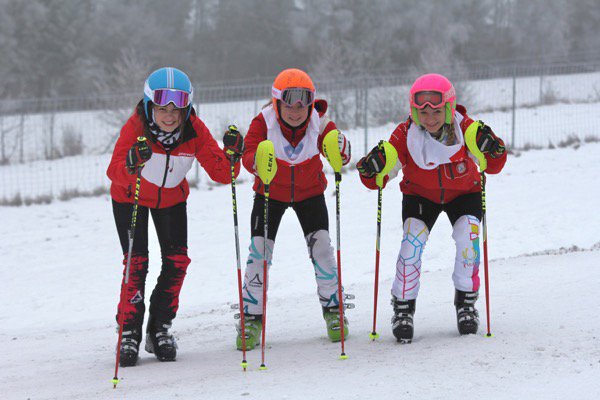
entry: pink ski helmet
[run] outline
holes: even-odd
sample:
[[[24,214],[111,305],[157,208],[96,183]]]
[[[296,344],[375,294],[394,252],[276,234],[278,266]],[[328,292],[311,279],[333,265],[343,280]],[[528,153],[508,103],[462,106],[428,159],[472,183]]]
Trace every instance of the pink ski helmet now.
[[[420,126],[417,110],[429,106],[433,108],[438,108],[445,107],[445,123],[450,124],[454,118],[456,103],[456,97],[455,90],[451,82],[444,76],[437,74],[426,74],[416,79],[410,90],[409,100],[411,109],[411,115],[414,122]]]

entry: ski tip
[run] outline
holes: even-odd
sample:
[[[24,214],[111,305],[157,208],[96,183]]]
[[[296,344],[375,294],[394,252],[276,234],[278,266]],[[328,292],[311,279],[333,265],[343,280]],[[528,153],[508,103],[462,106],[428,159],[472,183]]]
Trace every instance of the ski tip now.
[[[266,368],[265,364],[261,364],[261,367],[260,365],[259,370],[267,370],[267,366]]]
[[[370,339],[374,341],[375,339],[379,338],[379,334],[375,332],[371,332],[369,335]]]
[[[348,359],[348,355],[347,355],[344,353],[342,353],[339,357],[339,359],[344,360]]]

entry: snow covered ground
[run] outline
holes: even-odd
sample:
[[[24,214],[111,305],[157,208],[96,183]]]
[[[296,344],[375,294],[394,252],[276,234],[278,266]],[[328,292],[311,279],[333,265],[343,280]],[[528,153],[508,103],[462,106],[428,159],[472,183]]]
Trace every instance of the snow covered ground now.
[[[347,360],[339,360],[340,345],[328,342],[315,291],[316,287],[300,227],[292,211],[284,216],[274,254],[268,310],[266,371],[259,371],[260,350],[248,352],[249,371],[241,372],[241,352],[236,351],[234,321],[230,304],[237,301],[237,291],[230,188],[226,186],[193,190],[188,203],[190,256],[192,260],[181,298],[181,308],[173,327],[181,349],[176,363],[162,363],[143,351],[137,367],[120,369],[121,382],[115,391],[112,387],[116,339],[114,315],[119,292],[121,257],[108,196],[26,207],[0,207],[0,295],[1,399],[306,399],[433,399],[600,398],[600,214],[597,210],[600,193],[599,143],[576,148],[528,151],[510,158],[502,175],[488,177],[488,214],[493,338],[485,338],[485,301],[478,302],[483,326],[477,336],[460,337],[456,331],[451,277],[454,254],[450,225],[444,215],[439,218],[425,250],[421,291],[417,304],[415,341],[409,345],[397,345],[391,333],[389,295],[401,233],[401,197],[395,180],[384,192],[378,330],[381,337],[373,343],[368,336],[371,329],[377,195],[360,185],[356,172],[345,174],[342,183],[342,263],[346,292],[356,294],[356,309],[348,311],[351,334],[346,343]],[[237,187],[243,264],[247,255],[251,198],[249,176]],[[154,284],[159,266],[158,244],[152,231],[150,273],[146,282]],[[334,209],[333,184],[326,193],[331,213]],[[336,216],[329,214],[333,233]]]

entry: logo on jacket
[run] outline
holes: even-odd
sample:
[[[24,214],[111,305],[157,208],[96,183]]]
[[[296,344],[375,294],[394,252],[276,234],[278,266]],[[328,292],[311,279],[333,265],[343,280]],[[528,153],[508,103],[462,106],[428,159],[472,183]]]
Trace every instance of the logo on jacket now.
[[[304,144],[303,143],[299,143],[297,147],[292,147],[294,146],[288,145],[284,147],[284,151],[287,156],[290,160],[295,160],[301,152],[304,146]]]
[[[461,174],[465,173],[466,169],[466,163],[464,162],[460,162],[462,163],[457,164],[456,168],[458,173]]]

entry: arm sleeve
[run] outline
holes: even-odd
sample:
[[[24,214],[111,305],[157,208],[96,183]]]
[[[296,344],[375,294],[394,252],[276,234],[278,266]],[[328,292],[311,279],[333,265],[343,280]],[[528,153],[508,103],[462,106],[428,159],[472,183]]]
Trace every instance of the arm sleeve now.
[[[256,176],[258,176],[254,164],[256,151],[259,143],[267,139],[267,126],[262,114],[258,114],[252,121],[245,138],[245,147],[242,159],[244,167],[251,173]]]
[[[198,136],[195,140],[197,141],[196,154],[196,158],[200,164],[206,171],[212,180],[219,183],[226,184],[231,182],[231,173],[230,160],[226,153],[221,149],[216,141],[211,134],[207,127],[199,120],[198,125],[194,127]],[[239,174],[240,168],[239,160],[235,165],[234,172],[236,178]]]
[[[121,129],[120,133],[115,146],[110,163],[107,170],[107,175],[114,184],[121,186],[126,187],[135,182],[136,178],[135,174],[129,174],[126,167],[126,159],[129,149],[136,143],[137,137],[143,132],[136,132],[136,124],[132,123],[132,118],[136,118],[136,116],[132,116]]]
[[[323,141],[326,135],[333,130],[338,129],[335,123],[328,118],[329,117],[324,116],[323,119],[324,124],[323,128],[320,129],[320,132],[317,143],[320,154],[325,158],[325,154],[323,152]]]
[[[505,151],[501,157],[495,158],[491,157],[489,153],[484,155],[487,161],[487,168],[485,172],[489,174],[498,174],[503,168],[506,162],[507,158],[507,152]],[[465,117],[461,123],[462,132],[466,132],[466,130],[474,121],[469,117],[465,115]],[[502,146],[505,146],[504,141],[500,138],[494,133],[494,135],[500,142]]]
[[[406,139],[407,123],[403,123],[398,125],[389,138],[389,143],[393,145],[398,154],[398,160],[388,175],[384,177],[383,188],[385,188],[389,180],[394,179],[402,168],[406,165],[407,155]],[[378,189],[375,177],[367,178],[361,175],[360,176],[361,181],[368,189]]]

